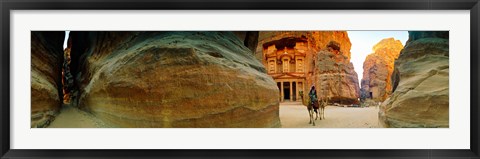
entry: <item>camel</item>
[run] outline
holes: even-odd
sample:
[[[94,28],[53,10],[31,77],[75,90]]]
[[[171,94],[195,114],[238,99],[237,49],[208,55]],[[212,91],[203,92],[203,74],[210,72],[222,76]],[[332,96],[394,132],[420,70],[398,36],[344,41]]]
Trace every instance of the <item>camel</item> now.
[[[319,116],[318,112],[318,108],[319,108],[318,102],[310,102],[310,100],[307,100],[307,109],[309,113],[310,119],[309,124],[312,124],[312,122],[314,127],[315,125],[315,120],[317,120],[318,116]],[[304,93],[300,92],[300,96],[303,103],[304,97],[303,99],[303,94]],[[313,119],[313,116],[314,112],[316,115],[316,117],[314,121]]]
[[[328,98],[324,100],[320,100],[318,101],[319,105],[320,113],[319,111],[320,116],[320,120],[322,120],[322,118],[325,119],[325,108],[328,104]]]
[[[313,124],[314,127],[315,125],[315,120],[317,120],[319,115],[318,111],[319,107],[319,105],[318,101],[314,102],[309,102],[309,103],[307,107],[309,113],[310,119],[309,125],[310,124],[314,123]],[[316,114],[316,118],[314,120],[313,118],[313,114]]]

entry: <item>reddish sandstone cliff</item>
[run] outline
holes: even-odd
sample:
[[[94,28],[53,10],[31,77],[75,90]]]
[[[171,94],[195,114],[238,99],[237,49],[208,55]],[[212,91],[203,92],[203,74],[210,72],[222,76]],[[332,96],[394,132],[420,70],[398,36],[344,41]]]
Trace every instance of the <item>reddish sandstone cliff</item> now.
[[[262,59],[262,44],[284,38],[302,38],[307,39],[308,43],[307,47],[310,48],[306,52],[306,63],[305,68],[307,72],[306,79],[307,88],[315,84],[320,97],[330,97],[332,102],[347,104],[357,104],[360,93],[357,74],[354,70],[353,65],[350,61],[350,54],[351,44],[346,31],[273,31],[271,32],[260,32],[259,39],[259,44],[256,51],[256,58],[260,60]]]
[[[316,55],[314,72],[313,76],[313,80],[317,90],[317,93],[320,99],[324,99],[328,98],[330,102],[345,104],[359,104],[358,98],[360,93],[358,82],[358,78],[357,74],[354,70],[353,64],[349,60],[349,59],[341,49],[342,48],[340,44],[335,42],[336,41],[332,41],[327,45],[327,48],[323,49]]]
[[[394,63],[403,48],[402,42],[393,38],[387,38],[382,40],[378,43],[372,48],[374,52],[367,56],[364,62],[363,67],[364,71],[363,76],[361,83],[361,87],[364,94],[366,94],[371,98],[378,101],[384,101],[392,91],[391,77],[394,69]],[[372,96],[369,95],[371,91]]]

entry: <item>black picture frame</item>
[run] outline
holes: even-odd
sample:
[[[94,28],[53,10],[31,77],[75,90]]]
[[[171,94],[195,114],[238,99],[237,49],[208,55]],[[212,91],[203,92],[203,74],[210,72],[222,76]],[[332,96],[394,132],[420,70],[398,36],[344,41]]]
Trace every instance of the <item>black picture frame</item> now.
[[[426,158],[480,158],[479,139],[479,111],[478,106],[480,97],[478,93],[479,87],[478,83],[479,65],[479,0],[304,0],[300,1],[288,0],[233,0],[229,1],[215,0],[164,0],[158,1],[148,0],[21,0],[0,0],[1,10],[0,15],[2,23],[0,48],[1,48],[0,61],[1,59],[0,80],[1,95],[0,120],[1,127],[0,136],[0,143],[1,158],[130,158]],[[132,150],[42,150],[10,149],[10,142],[10,67],[10,30],[10,11],[15,10],[93,10],[91,9],[114,10],[188,10],[192,9],[211,10],[285,9],[302,10],[470,10],[470,65],[471,84],[470,109],[470,149],[444,149],[440,150],[436,149],[382,150],[263,150]]]

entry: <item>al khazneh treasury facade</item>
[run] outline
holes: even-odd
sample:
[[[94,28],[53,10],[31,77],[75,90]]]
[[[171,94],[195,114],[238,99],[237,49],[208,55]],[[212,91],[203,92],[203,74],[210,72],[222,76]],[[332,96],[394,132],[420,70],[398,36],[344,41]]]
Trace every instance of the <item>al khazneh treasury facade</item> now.
[[[358,104],[360,90],[357,73],[355,71],[353,65],[350,61],[350,55],[351,43],[348,37],[348,33],[344,31],[261,31],[259,34],[259,42],[255,52],[255,57],[262,62],[266,69],[268,75],[273,78],[276,83],[279,90],[278,94],[280,102],[289,101],[301,101],[300,94],[302,90],[305,98],[312,85],[315,85],[318,97],[321,99],[329,99],[330,103],[353,104]]]
[[[308,39],[304,38],[291,38],[284,38],[264,43],[263,46],[263,57],[262,62],[266,67],[268,75],[272,76],[280,90],[280,101],[300,101],[300,91],[306,92],[307,86],[305,86],[307,73],[307,61],[311,60],[306,58],[309,51],[309,44]]]

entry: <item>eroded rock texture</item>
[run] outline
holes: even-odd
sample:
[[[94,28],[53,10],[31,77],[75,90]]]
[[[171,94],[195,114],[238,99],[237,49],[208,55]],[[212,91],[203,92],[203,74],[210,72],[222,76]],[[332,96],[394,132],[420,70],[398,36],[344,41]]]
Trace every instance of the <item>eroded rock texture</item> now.
[[[387,100],[382,103],[379,115],[381,123],[388,127],[449,127],[449,47],[448,32],[409,32],[409,39],[405,47],[401,52],[399,57],[395,62],[395,69],[392,78],[394,92]]]
[[[391,76],[393,72],[394,68],[394,63],[403,48],[402,42],[393,38],[387,38],[382,40],[373,47],[374,52],[367,56],[364,62],[363,67],[364,71],[363,76],[361,83],[361,87],[363,92],[361,92],[368,95],[366,96],[373,99],[376,101],[384,101],[392,91],[392,87]]]
[[[332,41],[334,41],[340,44],[340,48],[342,54],[347,57],[348,60],[350,60],[350,55],[351,43],[349,39],[346,31],[261,31],[258,38],[259,44],[262,44],[270,41],[279,40],[285,38],[304,38],[308,39],[310,45],[306,46],[312,49],[311,56],[317,53],[321,50],[327,48],[326,46]],[[262,46],[258,44],[256,51],[257,58],[261,59],[261,55],[262,51]]]
[[[31,127],[46,127],[60,108],[62,103],[61,68],[63,61],[63,50],[62,46],[65,34],[64,32],[42,31],[43,32],[33,31],[31,33]]]
[[[318,97],[321,99],[329,98],[330,102],[345,104],[359,104],[358,98],[360,92],[358,82],[358,78],[357,74],[354,70],[353,64],[349,60],[349,58],[342,53],[341,46],[338,42],[331,41],[326,48],[318,52],[315,60],[314,77],[313,77],[317,91]]]
[[[353,65],[350,61],[351,50],[351,43],[346,31],[279,31],[265,32],[261,31],[259,37],[259,45],[256,50],[256,56],[260,61],[262,58],[262,44],[268,42],[286,38],[293,38],[306,39],[308,44],[304,47],[308,48],[306,52],[305,65],[306,74],[305,78],[307,91],[314,83],[320,98],[329,97],[331,102],[346,104],[357,104],[360,93],[357,75],[354,69]]]
[[[72,71],[76,73],[76,79],[80,96],[78,102],[78,106],[93,113],[110,124],[122,127],[270,127],[280,127],[278,91],[276,84],[266,73],[264,67],[232,32],[74,32],[71,36],[72,40],[81,41],[86,45],[72,47]]]
[[[70,56],[71,48],[71,44],[67,44],[70,46],[64,49],[64,60],[62,68],[62,73],[63,97],[63,103],[65,104],[69,104],[71,99],[73,87],[73,76],[70,70],[70,65],[71,61]]]

